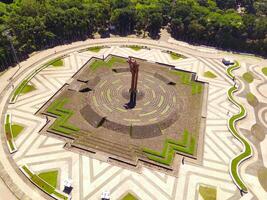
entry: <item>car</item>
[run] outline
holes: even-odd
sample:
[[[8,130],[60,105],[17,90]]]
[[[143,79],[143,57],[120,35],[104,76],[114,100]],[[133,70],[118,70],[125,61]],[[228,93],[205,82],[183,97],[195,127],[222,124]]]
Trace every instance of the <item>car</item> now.
[[[233,65],[235,62],[233,59],[225,57],[225,58],[222,59],[222,63],[226,65]]]

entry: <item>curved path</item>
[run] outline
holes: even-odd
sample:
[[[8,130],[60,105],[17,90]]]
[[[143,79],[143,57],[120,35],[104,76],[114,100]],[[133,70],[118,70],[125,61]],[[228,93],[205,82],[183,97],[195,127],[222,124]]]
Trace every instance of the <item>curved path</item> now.
[[[236,128],[236,122],[242,119],[246,116],[246,111],[244,107],[234,99],[233,94],[234,93],[238,91],[238,87],[234,86],[228,90],[228,96],[229,100],[239,108],[239,113],[231,117],[228,122],[229,124],[229,129],[233,135],[235,137],[242,143],[243,147],[243,149],[241,153],[233,159],[231,160],[230,165],[230,173],[235,183],[239,188],[241,190],[245,192],[248,192],[248,190],[240,176],[238,166],[245,160],[251,157],[252,155],[252,149],[247,140],[239,134]],[[234,80],[235,86],[236,84],[235,80],[236,78],[232,73],[232,71],[237,69],[240,67],[238,62],[236,64],[232,66],[227,69],[227,75]]]
[[[193,46],[188,47],[165,42],[139,39],[119,38],[90,40],[59,47],[41,52],[21,63],[22,67],[14,77],[12,83],[6,82],[10,76],[10,71],[2,76],[3,83],[0,90],[5,87],[1,93],[0,102],[0,110],[3,115],[7,110],[12,113],[14,122],[27,125],[26,129],[16,141],[19,151],[12,156],[9,155],[1,128],[1,137],[0,156],[3,167],[11,178],[6,182],[11,189],[19,199],[43,199],[49,198],[30,183],[19,171],[17,165],[27,164],[36,172],[55,169],[60,170],[60,189],[62,189],[62,182],[67,178],[73,179],[73,199],[97,199],[104,189],[110,190],[113,199],[119,199],[128,192],[135,194],[140,199],[160,199],[164,200],[179,199],[198,199],[197,187],[201,184],[210,185],[220,191],[220,197],[224,199],[240,197],[228,173],[229,161],[242,149],[227,130],[227,111],[234,113],[238,110],[227,103],[227,91],[232,84],[225,73],[225,69],[220,60],[224,55],[214,51],[199,50]],[[38,134],[38,130],[45,124],[45,120],[33,115],[43,103],[48,99],[92,56],[103,57],[109,54],[125,56],[129,55],[147,59],[153,62],[158,62],[175,65],[177,68],[197,72],[199,79],[209,82],[209,95],[207,105],[207,122],[205,140],[203,139],[204,150],[202,163],[197,165],[185,161],[185,165],[181,165],[177,178],[143,168],[140,174],[93,159],[67,151],[62,148],[65,143],[59,140]],[[64,66],[60,68],[46,68],[36,75],[30,82],[36,86],[37,90],[19,97],[14,105],[5,105],[12,92],[12,84],[16,86],[33,71],[49,61],[65,54],[69,55],[64,60]],[[98,53],[78,52],[79,49],[96,45],[107,45],[111,48],[104,48]],[[182,60],[174,60],[164,51],[171,50],[185,55],[189,58]],[[135,44],[150,47],[139,51],[134,51],[128,48],[123,48],[120,44]],[[217,75],[217,79],[209,79],[203,76],[204,71],[211,71]],[[3,125],[3,116],[1,123]]]

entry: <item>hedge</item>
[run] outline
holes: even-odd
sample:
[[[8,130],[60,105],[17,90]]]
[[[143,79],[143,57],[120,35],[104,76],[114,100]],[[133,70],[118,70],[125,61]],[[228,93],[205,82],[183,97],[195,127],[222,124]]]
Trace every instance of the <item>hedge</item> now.
[[[156,151],[152,149],[147,148],[143,148],[143,150],[148,158],[149,159],[162,164],[170,166],[174,158],[176,152],[181,152],[186,154],[193,155],[195,150],[195,144],[196,142],[194,137],[186,130],[183,133],[183,138],[181,141],[177,141],[172,139],[166,139],[164,142],[164,146],[161,152]]]
[[[63,108],[63,106],[67,103],[68,99],[60,99],[62,100],[57,100],[52,103],[47,109],[47,113],[49,113],[55,115],[56,115],[57,118],[50,128],[52,130],[65,134],[69,135],[80,130],[80,129],[73,125],[68,123],[69,118],[74,114],[74,112]]]

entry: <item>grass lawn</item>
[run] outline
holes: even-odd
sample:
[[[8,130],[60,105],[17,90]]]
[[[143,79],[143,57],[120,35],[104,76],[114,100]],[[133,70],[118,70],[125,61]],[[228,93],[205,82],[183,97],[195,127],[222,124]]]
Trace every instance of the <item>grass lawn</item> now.
[[[12,124],[14,125],[11,125],[12,133],[12,135],[14,139],[23,131],[24,127],[20,125],[16,124]]]
[[[242,76],[245,81],[249,83],[252,83],[254,79],[253,74],[252,76],[251,72],[247,72],[242,75],[244,76]]]
[[[111,68],[115,63],[123,63],[127,61],[123,58],[117,57],[112,57],[106,62],[102,60],[98,60],[98,59],[93,62],[90,67],[91,67],[92,70],[95,70],[100,67],[107,67]]]
[[[214,73],[210,71],[206,71],[205,73],[204,71],[204,77],[211,78],[216,78],[217,77]]]
[[[130,193],[129,193],[124,197],[123,196],[122,200],[139,200],[135,197]]]
[[[251,93],[248,93],[246,96],[247,101],[251,104],[253,104],[255,100],[255,96]]]
[[[192,81],[191,80],[191,74],[187,72],[175,70],[171,70],[170,73],[178,75],[180,78],[180,82],[183,84],[191,86],[192,90],[192,95],[201,93],[202,91],[202,84],[198,82]]]
[[[56,187],[53,187],[57,185],[57,177],[58,173],[57,171],[53,171],[49,172],[41,173],[38,175],[37,175],[33,173],[24,165],[23,167],[22,165],[23,170],[30,176],[30,180],[44,191],[50,195],[52,195],[52,194],[56,196],[60,199],[66,200],[68,199],[67,195],[65,195],[61,194],[56,191]]]
[[[132,49],[134,49],[132,50],[138,51],[142,49],[142,47],[137,45],[132,45],[128,47]]]
[[[267,67],[263,67],[265,68],[262,68],[262,72],[266,77],[267,75]]]
[[[57,187],[58,173],[57,169],[56,171],[43,172],[43,173],[38,174],[39,177],[55,188]]]
[[[96,47],[90,47],[86,50],[97,53],[104,47],[98,46],[94,46]]]
[[[21,94],[25,94],[35,90],[37,89],[32,85],[26,84],[28,85],[25,85],[21,91]]]
[[[173,60],[177,60],[185,57],[182,56],[182,55],[172,52],[171,51],[170,55]]]
[[[47,108],[47,112],[51,114],[56,115],[57,117],[56,121],[50,126],[50,129],[61,133],[69,135],[80,130],[80,129],[73,125],[69,123],[68,122],[69,118],[74,114],[74,112],[70,110],[64,109],[64,105],[68,102],[68,99],[63,99],[59,100],[59,99],[55,101]]]
[[[152,160],[159,163],[170,166],[171,165],[176,152],[181,152],[187,154],[193,155],[195,150],[195,144],[196,142],[194,137],[186,130],[185,130],[183,134],[183,139],[178,141],[171,139],[165,139],[164,146],[161,152],[156,151],[152,149],[146,148],[144,146],[143,150],[145,153],[148,159]]]
[[[231,163],[230,162],[231,167],[231,171],[232,175],[236,182],[243,191],[247,191],[247,187],[244,184],[238,173],[238,166],[239,164],[242,160],[251,156],[252,152],[251,146],[249,144],[242,136],[240,136],[237,130],[235,125],[236,121],[240,120],[241,119],[245,116],[246,112],[244,107],[233,98],[233,93],[237,91],[238,89],[235,87],[231,87],[228,91],[228,97],[230,100],[232,102],[237,106],[240,108],[240,112],[237,114],[231,117],[229,121],[227,122],[229,123],[228,125],[233,135],[235,135],[240,142],[244,144],[246,150],[233,159]]]
[[[205,186],[200,186],[199,188],[199,192],[203,199],[206,200],[216,200],[217,190],[214,188],[209,187]]]
[[[63,60],[61,59],[59,60],[57,60],[51,63],[52,66],[55,67],[62,67],[63,65]]]

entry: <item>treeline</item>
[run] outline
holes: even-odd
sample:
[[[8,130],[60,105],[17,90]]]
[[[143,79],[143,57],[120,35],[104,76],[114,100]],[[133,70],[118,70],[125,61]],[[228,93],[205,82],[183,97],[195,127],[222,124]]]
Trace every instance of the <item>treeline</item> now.
[[[12,40],[18,56],[19,60],[25,59],[30,52],[78,40],[82,40],[91,37],[97,32],[103,37],[108,37],[111,33],[122,35],[135,34],[144,36],[147,34],[153,38],[158,38],[161,27],[166,27],[173,37],[192,43],[205,44],[223,48],[246,52],[254,53],[265,56],[267,55],[267,0],[260,0],[256,1],[252,0],[18,0],[14,1],[6,0],[5,3],[0,3],[0,68],[3,69],[15,63],[10,44],[6,36],[1,35],[7,28],[12,36]]]

